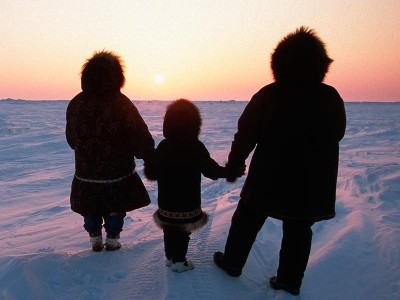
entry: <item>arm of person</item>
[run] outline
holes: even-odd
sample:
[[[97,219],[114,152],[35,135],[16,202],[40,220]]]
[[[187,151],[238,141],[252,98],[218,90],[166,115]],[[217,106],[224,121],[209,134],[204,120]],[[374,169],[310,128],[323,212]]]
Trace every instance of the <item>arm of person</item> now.
[[[338,142],[344,137],[346,128],[346,114],[345,109],[344,102],[340,95],[334,87],[330,87],[330,100],[331,106],[330,110],[331,118],[331,132],[332,136],[335,140],[335,142]]]
[[[71,110],[71,102],[70,102],[67,108],[66,113],[66,126],[65,133],[67,142],[69,146],[73,149],[75,148],[75,144],[71,129],[71,119],[70,117],[72,113]]]
[[[199,141],[200,155],[200,157],[201,171],[204,176],[209,178],[213,180],[215,180],[219,178],[226,178],[227,176],[227,170],[226,168],[221,166],[210,156],[209,152],[206,148],[203,143]]]
[[[66,139],[69,146],[73,149],[74,149],[74,143],[71,132],[68,122],[66,125],[66,129],[65,131],[66,135]]]
[[[339,141],[344,137],[346,128],[346,114],[343,100],[337,92],[338,100],[338,102],[336,110],[336,118],[337,122],[336,125],[336,129],[338,141]]]
[[[234,136],[234,139],[231,146],[231,150],[228,157],[228,162],[226,167],[228,168],[228,181],[233,182],[238,177],[237,174],[244,173],[245,165],[245,161],[249,155],[254,149],[260,138],[262,126],[262,120],[264,108],[263,99],[258,93],[253,96],[240,117],[238,121],[238,129]]]
[[[150,132],[149,131],[148,127],[134,104],[129,100],[130,105],[129,110],[128,118],[128,122],[132,132],[131,137],[131,141],[133,149],[134,156],[145,161],[152,160],[154,155],[154,149],[155,143]]]
[[[155,161],[153,160],[146,160],[144,164],[144,175],[145,175],[147,179],[152,180],[154,181],[158,179],[157,172],[157,165]]]
[[[159,148],[155,149],[154,154],[151,158],[147,158],[144,162],[144,175],[145,175],[147,179],[155,181],[156,180],[158,180],[158,162],[159,154],[158,156]]]

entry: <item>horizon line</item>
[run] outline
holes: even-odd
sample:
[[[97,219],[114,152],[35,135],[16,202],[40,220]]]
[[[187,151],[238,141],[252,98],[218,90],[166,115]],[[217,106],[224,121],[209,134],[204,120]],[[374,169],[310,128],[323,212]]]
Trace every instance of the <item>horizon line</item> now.
[[[32,102],[57,101],[71,101],[71,99],[23,99],[17,98],[19,99],[11,98],[2,98],[0,101],[28,101]],[[372,100],[342,100],[346,103],[400,103],[400,100],[386,100],[382,101]],[[250,100],[251,99],[246,100],[242,99],[216,100],[190,100],[189,98],[190,101],[195,102],[249,102]],[[131,99],[131,101],[142,102],[149,102],[153,101],[162,102],[170,102],[176,100],[174,99],[165,100],[161,99]]]

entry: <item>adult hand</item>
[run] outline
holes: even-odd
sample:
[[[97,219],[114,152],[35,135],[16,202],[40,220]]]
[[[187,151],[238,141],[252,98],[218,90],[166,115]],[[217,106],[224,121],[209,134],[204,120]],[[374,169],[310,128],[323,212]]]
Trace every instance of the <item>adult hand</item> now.
[[[237,178],[242,176],[245,174],[246,166],[245,164],[237,166],[233,166],[228,164],[226,165],[227,171],[227,175],[226,180],[231,183],[235,182]]]

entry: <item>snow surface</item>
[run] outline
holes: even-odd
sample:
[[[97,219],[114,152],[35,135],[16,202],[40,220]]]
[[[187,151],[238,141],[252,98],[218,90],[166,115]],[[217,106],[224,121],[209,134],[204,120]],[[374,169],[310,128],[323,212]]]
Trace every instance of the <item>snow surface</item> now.
[[[285,292],[272,290],[267,284],[268,278],[276,272],[281,236],[281,222],[269,218],[258,236],[241,277],[232,279],[214,265],[212,258],[214,251],[223,250],[232,215],[236,206],[244,177],[231,185],[221,179],[216,181],[203,178],[202,187],[203,207],[210,215],[210,221],[204,228],[192,235],[188,256],[195,263],[195,269],[181,274],[174,273],[164,265],[162,232],[154,225],[151,215],[156,208],[156,183],[144,180],[153,201],[148,207],[128,213],[121,237],[123,247],[120,251],[95,253],[90,250],[89,239],[82,226],[82,217],[70,211],[69,200],[70,184],[74,172],[73,152],[67,145],[64,135],[66,101],[22,101],[2,100],[0,107],[0,299],[252,299],[375,299],[400,299],[400,103],[346,103],[348,122],[346,135],[341,144],[337,199],[337,217],[333,220],[316,223],[313,227],[314,235],[312,251],[300,295],[293,296]],[[203,117],[202,139],[214,158],[221,164],[225,163],[238,118],[247,102],[197,102]],[[135,102],[158,144],[162,137],[162,118],[167,102]],[[143,179],[142,161],[138,160],[139,173]]]

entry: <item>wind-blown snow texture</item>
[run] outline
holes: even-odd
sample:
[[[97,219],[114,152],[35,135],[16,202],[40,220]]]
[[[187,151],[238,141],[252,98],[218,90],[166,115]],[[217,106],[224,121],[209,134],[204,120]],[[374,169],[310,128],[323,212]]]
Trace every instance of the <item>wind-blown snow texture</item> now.
[[[232,215],[236,206],[244,177],[232,185],[222,180],[202,179],[203,208],[210,213],[210,221],[204,228],[192,235],[188,256],[195,264],[195,270],[179,274],[174,273],[164,265],[162,233],[154,224],[151,216],[156,207],[156,183],[143,179],[152,199],[150,206],[129,213],[125,219],[125,229],[121,235],[122,249],[115,252],[94,253],[90,250],[89,239],[82,226],[82,217],[70,211],[69,202],[70,183],[74,172],[73,152],[67,145],[64,135],[66,101],[22,101],[2,100],[0,107],[0,299],[287,299],[400,299],[400,122],[400,103],[346,103],[348,122],[346,135],[341,144],[340,164],[337,199],[337,218],[315,224],[312,252],[300,295],[295,297],[285,292],[272,290],[267,283],[268,278],[276,272],[281,236],[281,222],[269,218],[258,236],[241,277],[231,279],[211,262],[214,251],[223,250]],[[221,164],[225,163],[238,118],[247,102],[197,102],[203,117],[202,139],[212,155]],[[135,102],[158,144],[162,137],[162,118],[167,102]],[[138,160],[139,174],[143,177],[142,161]]]

